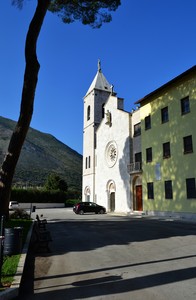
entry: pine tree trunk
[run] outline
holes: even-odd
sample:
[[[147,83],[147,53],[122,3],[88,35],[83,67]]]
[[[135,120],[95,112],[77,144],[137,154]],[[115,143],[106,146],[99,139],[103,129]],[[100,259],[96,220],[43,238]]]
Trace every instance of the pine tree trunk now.
[[[36,51],[36,47],[39,34],[48,8],[51,0],[37,0],[37,5],[36,10],[29,27],[26,38],[25,51],[25,55],[26,65],[25,69],[23,86],[21,102],[20,113],[19,118],[10,140],[7,152],[1,167],[0,174],[0,216],[4,215],[4,216],[8,217],[9,213],[8,207],[9,203],[12,182],[15,170],[21,151],[24,142],[28,131],[33,113],[33,107],[36,87],[38,79],[38,74],[40,66],[37,58]]]

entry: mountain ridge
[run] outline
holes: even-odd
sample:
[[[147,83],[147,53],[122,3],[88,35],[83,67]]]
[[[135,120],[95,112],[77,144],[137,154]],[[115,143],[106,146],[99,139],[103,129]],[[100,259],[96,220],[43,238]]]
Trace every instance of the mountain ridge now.
[[[81,190],[82,174],[82,155],[77,152],[54,137],[53,135],[39,131],[30,127],[22,149],[13,180],[13,184],[18,185],[42,186],[50,173],[55,173],[62,177],[67,183],[69,187]],[[16,124],[16,122],[10,119],[0,116],[0,160],[3,161],[9,142],[11,135]]]

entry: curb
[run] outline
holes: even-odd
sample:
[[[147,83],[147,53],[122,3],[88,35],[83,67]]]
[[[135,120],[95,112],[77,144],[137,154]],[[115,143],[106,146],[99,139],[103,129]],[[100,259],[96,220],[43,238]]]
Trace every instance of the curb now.
[[[14,277],[12,285],[4,291],[0,293],[0,300],[8,300],[13,299],[19,295],[19,290],[23,273],[24,268],[27,255],[30,241],[33,229],[34,223],[32,223],[31,227],[28,233],[24,247],[23,247],[21,255],[16,273]]]

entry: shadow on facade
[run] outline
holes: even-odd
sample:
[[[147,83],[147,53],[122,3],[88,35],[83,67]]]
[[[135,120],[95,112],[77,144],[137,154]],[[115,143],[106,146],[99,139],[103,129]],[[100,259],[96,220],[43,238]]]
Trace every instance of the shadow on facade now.
[[[127,165],[130,164],[130,137],[127,137],[126,141],[125,142],[123,150],[123,154],[121,158],[119,160],[119,171],[121,178],[123,182],[124,188],[126,192],[126,198],[128,208],[130,209],[134,208],[132,207],[131,190],[130,176],[127,169]],[[125,199],[121,199],[121,201],[124,201]]]

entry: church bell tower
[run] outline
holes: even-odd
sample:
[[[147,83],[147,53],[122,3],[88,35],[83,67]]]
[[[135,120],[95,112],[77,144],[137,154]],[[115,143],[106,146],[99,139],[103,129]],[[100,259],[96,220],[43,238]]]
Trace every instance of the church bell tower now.
[[[96,132],[98,127],[105,115],[104,106],[112,92],[112,86],[108,82],[102,72],[100,60],[98,62],[98,69],[96,74],[84,98],[84,109],[83,132],[83,175],[82,200],[87,201],[96,202],[95,188],[96,162]]]

